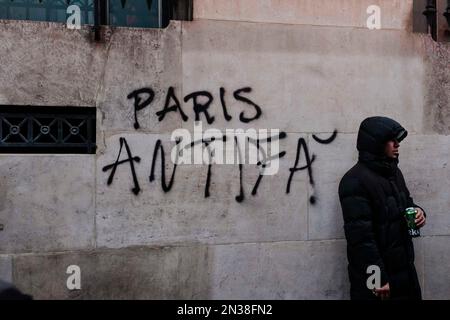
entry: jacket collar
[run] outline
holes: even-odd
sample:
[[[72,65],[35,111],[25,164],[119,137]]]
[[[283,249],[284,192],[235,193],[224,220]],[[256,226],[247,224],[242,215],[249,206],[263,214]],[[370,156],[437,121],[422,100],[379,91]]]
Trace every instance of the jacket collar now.
[[[359,161],[366,165],[370,169],[385,177],[390,177],[395,175],[397,170],[399,161],[398,158],[390,158],[386,156],[382,156],[373,154],[366,151],[359,151]]]

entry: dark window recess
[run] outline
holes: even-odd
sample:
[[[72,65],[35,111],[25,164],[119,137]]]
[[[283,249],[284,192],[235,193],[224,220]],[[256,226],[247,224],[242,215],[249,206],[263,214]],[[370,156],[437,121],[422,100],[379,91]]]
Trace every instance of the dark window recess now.
[[[96,108],[90,107],[72,107],[8,106],[0,106],[0,153],[49,153],[58,154],[62,153],[83,154],[95,154],[96,150]]]
[[[106,25],[128,27],[155,28],[166,28],[171,19],[180,20],[192,20],[193,6],[193,0],[0,0],[0,19],[44,21],[59,22],[66,23],[67,20],[71,13],[67,13],[67,8],[72,5],[76,5],[80,8],[81,18],[81,24],[86,25]]]
[[[94,12],[96,25],[106,25],[130,27],[157,28],[166,28],[171,20],[181,20],[192,21],[193,17],[193,0],[98,0],[95,4]]]
[[[80,8],[81,18],[81,24],[94,24],[94,0],[0,0],[0,19],[28,20],[39,21],[61,22],[65,23],[69,15],[67,12],[67,8],[71,5],[76,5]]]
[[[109,0],[109,25],[116,26],[151,28],[155,28],[162,27],[161,14],[158,0]]]

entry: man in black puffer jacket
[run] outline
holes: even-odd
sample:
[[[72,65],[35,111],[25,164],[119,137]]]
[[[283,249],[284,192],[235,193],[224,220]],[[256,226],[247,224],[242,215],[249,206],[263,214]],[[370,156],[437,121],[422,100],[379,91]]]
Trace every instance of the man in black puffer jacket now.
[[[425,215],[424,210],[414,203],[406,186],[404,178],[398,166],[398,151],[399,143],[407,136],[407,132],[398,122],[386,117],[371,117],[364,120],[360,126],[357,139],[357,148],[359,152],[358,162],[342,178],[339,185],[339,196],[344,219],[344,229],[347,242],[348,272],[351,285],[350,295],[352,299],[406,299],[421,300],[421,290],[414,264],[414,249],[411,237],[408,233],[406,221],[404,216],[405,208],[412,207],[417,208],[416,223],[421,228],[425,223]],[[367,287],[368,277],[372,275],[366,270],[373,265],[379,267],[380,272],[381,288],[372,290]]]

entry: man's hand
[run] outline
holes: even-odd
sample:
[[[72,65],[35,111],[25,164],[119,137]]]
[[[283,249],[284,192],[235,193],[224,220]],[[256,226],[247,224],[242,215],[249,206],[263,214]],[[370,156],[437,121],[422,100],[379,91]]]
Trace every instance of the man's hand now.
[[[416,207],[415,209],[417,210],[415,222],[418,228],[422,228],[425,224],[426,222],[426,218],[422,209]]]
[[[373,289],[374,293],[376,296],[381,298],[381,300],[385,300],[390,298],[390,291],[389,282],[382,287],[378,289]]]

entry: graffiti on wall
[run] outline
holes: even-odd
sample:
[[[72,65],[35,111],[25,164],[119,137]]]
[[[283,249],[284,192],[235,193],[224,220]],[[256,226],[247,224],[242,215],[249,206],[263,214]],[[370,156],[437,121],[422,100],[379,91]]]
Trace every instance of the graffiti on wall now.
[[[133,155],[129,143],[123,136],[119,138],[119,148],[115,162],[102,167],[104,172],[110,172],[106,184],[111,185],[114,180],[115,173],[121,165],[128,165],[133,182],[132,193],[138,195],[141,191],[139,180],[137,176],[135,166],[141,162],[141,157]],[[295,160],[289,170],[289,175],[286,185],[286,194],[290,193],[293,183],[294,175],[304,170],[307,174],[309,183],[314,189],[313,165],[317,156],[310,152],[308,144],[304,137],[299,137],[295,153]],[[251,191],[251,196],[256,196],[259,187],[264,177],[264,170],[270,161],[283,158],[288,151],[284,150],[276,153],[270,157],[264,153],[262,145],[288,138],[287,132],[282,131],[276,134],[260,138],[246,137],[248,143],[254,145],[258,153],[262,152],[265,156],[264,160],[257,161],[256,165],[260,167],[260,172]],[[178,163],[174,163],[169,179],[166,178],[166,151],[162,142],[159,138],[154,146],[149,179],[150,184],[156,180],[158,158],[160,163],[159,171],[160,175],[161,187],[164,192],[169,192],[174,185]],[[214,100],[213,95],[207,91],[197,91],[186,95],[183,99],[184,103],[191,103],[195,122],[205,120],[209,124],[213,124],[217,116],[210,108]],[[239,121],[243,123],[249,123],[258,119],[262,114],[262,108],[249,97],[252,91],[252,87],[245,87],[233,91],[232,95],[235,100],[242,103],[245,108],[239,115]],[[180,139],[175,139],[176,156],[181,154],[182,149],[193,148],[199,144],[208,149],[210,155],[215,153],[210,150],[211,145],[219,141],[227,141],[236,147],[238,158],[242,157],[243,152],[236,136],[222,133],[209,139],[203,138],[191,141],[183,146]],[[145,108],[150,107],[155,98],[155,91],[149,87],[145,87],[133,91],[126,96],[132,103],[134,118],[133,126],[137,131],[140,127],[139,120],[139,112]],[[178,113],[183,122],[189,121],[189,117],[177,96],[174,87],[168,87],[163,108],[155,112],[159,122],[164,120],[166,115],[171,112]],[[234,197],[237,202],[245,201],[245,193],[243,185],[243,172],[245,168],[245,164],[239,161],[238,165],[239,175],[239,194]],[[230,121],[234,118],[228,112],[226,101],[226,90],[222,86],[219,90],[220,96],[221,113],[226,121]],[[207,167],[207,174],[204,191],[204,198],[210,197],[210,189],[212,174],[213,162],[208,162]],[[325,139],[312,135],[314,142],[320,144],[331,144],[336,138],[338,133],[336,128],[331,135]],[[313,205],[317,200],[315,195],[311,195],[309,201]],[[121,155],[125,154],[124,160]]]
[[[208,91],[196,91],[185,96],[183,100],[186,104],[191,100],[193,104],[193,109],[195,116],[195,121],[200,121],[200,116],[203,114],[208,124],[212,124],[215,120],[215,116],[210,114],[209,109],[214,99],[212,93]],[[133,91],[126,98],[133,100],[134,112],[134,128],[139,130],[140,126],[138,119],[137,113],[150,105],[153,101],[155,97],[155,93],[153,89],[149,87],[145,87]],[[167,113],[172,112],[178,112],[185,123],[189,118],[184,111],[177,96],[176,96],[174,87],[169,87],[165,99],[164,107],[155,113],[159,121],[163,121]],[[244,94],[253,92],[251,87],[244,87],[234,91],[233,94],[234,99],[241,102],[254,109],[254,114],[250,117],[243,110],[239,116],[239,120],[244,123],[248,123],[257,119],[261,116],[262,112],[261,107],[248,98]],[[231,121],[232,117],[228,112],[225,96],[227,91],[222,86],[220,89],[220,102],[222,109],[223,115],[226,121]]]

